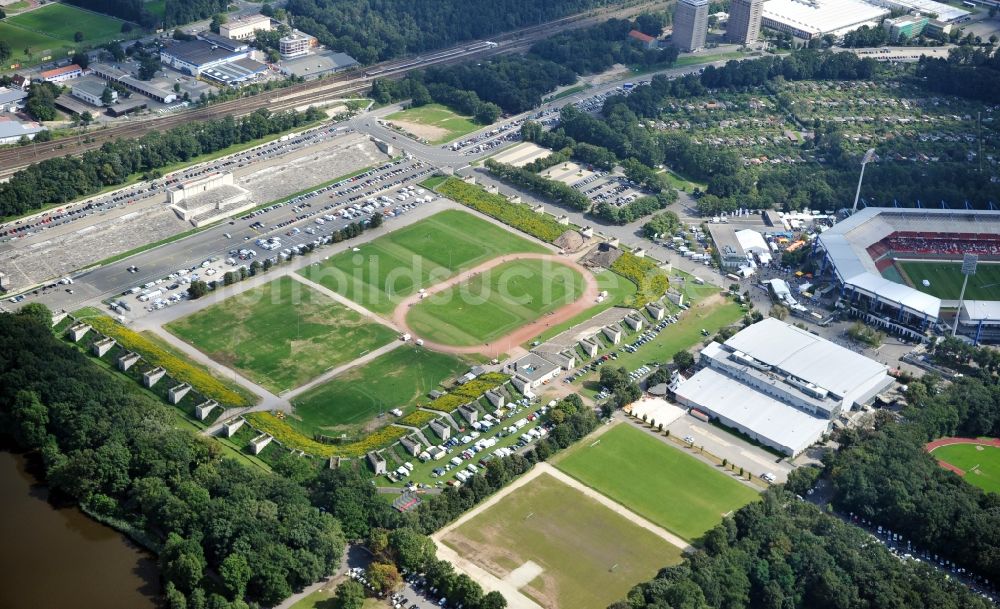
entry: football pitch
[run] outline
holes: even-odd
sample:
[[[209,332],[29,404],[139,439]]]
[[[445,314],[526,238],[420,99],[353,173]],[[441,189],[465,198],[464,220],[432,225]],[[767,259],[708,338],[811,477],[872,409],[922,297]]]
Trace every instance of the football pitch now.
[[[444,535],[442,543],[495,576],[508,581],[543,607],[561,607],[581,609],[601,609],[624,597],[632,586],[653,576],[661,568],[680,563],[680,549],[589,497],[546,473],[504,496],[500,501]]]
[[[452,275],[459,270],[472,267],[500,255],[517,252],[549,252],[545,248],[518,236],[494,224],[463,211],[447,210],[359,246],[356,251],[346,251],[323,262],[311,265],[299,271],[304,276],[380,314],[391,313],[399,302],[422,288],[428,288]]]
[[[63,57],[78,46],[96,47],[115,39],[134,37],[130,34],[122,34],[121,29],[124,21],[116,18],[87,11],[66,4],[52,3],[33,10],[9,17],[0,23],[0,38],[10,43],[12,55],[8,63],[38,63],[48,52],[53,59]],[[83,33],[83,42],[75,43],[75,32]],[[30,51],[30,57],[24,53],[25,48]],[[139,33],[138,26],[134,32]]]
[[[352,360],[393,340],[396,333],[388,327],[368,321],[356,312],[341,305],[288,276],[243,292],[167,325],[166,329],[217,361],[238,371],[271,391],[280,392],[299,386],[329,369]]]
[[[932,453],[934,458],[964,470],[965,474],[963,477],[965,481],[988,492],[1000,493],[1000,448],[993,446],[987,446],[972,444],[953,444],[936,448]]]
[[[961,261],[912,261],[898,260],[894,263],[900,268],[912,287],[943,300],[955,300],[959,298],[964,277],[961,273]],[[981,300],[1000,301],[1000,264],[982,262],[978,264],[976,274],[969,277],[965,295],[965,300]],[[929,282],[929,286],[922,285],[924,280]]]
[[[292,400],[295,413],[284,420],[310,437],[317,432],[329,435],[334,431],[352,429],[369,422],[381,412],[400,407],[406,415],[414,409],[417,401],[443,381],[465,371],[469,364],[453,356],[404,345],[358,367],[350,370]]]
[[[545,260],[526,259],[504,263],[433,295],[413,306],[408,312],[407,323],[420,336],[439,343],[460,346],[483,344],[501,336],[549,312],[576,301],[584,291],[584,279],[575,269]]]
[[[701,462],[644,431],[622,422],[590,443],[578,443],[553,461],[554,465],[573,477],[634,511],[638,514],[688,540],[696,539],[719,523],[725,515],[755,500],[759,494],[720,470]]]

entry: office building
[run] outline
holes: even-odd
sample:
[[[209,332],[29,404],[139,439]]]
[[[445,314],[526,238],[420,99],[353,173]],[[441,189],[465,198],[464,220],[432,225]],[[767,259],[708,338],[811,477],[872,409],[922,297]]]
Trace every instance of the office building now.
[[[280,54],[283,59],[289,59],[303,56],[307,54],[312,43],[312,37],[296,32],[284,37],[279,40],[279,50]]]
[[[728,17],[726,32],[727,41],[735,44],[748,45],[755,43],[759,37],[763,8],[763,0],[732,0]]]
[[[271,31],[271,21],[269,17],[258,14],[245,16],[220,25],[219,30],[219,34],[224,37],[236,40],[246,40],[254,37],[256,31]]]
[[[674,15],[674,24],[672,38],[673,44],[683,52],[692,52],[703,48],[707,37],[709,0],[679,0]]]
[[[883,21],[883,27],[887,34],[890,42],[904,42],[918,37],[924,30],[928,23],[929,19],[923,16],[918,16],[906,15],[892,19],[887,19]]]

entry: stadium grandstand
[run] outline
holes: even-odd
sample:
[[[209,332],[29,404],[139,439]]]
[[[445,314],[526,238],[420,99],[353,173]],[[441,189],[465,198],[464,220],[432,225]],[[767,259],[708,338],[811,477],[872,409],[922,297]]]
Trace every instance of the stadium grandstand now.
[[[821,234],[814,244],[814,249],[822,255],[820,273],[830,272],[841,288],[842,302],[852,315],[889,332],[917,340],[923,340],[939,321],[942,309],[957,311],[962,277],[959,264],[964,254],[973,253],[979,255],[981,276],[975,285],[970,281],[971,297],[987,303],[995,291],[1000,295],[1000,283],[991,280],[1000,274],[1000,264],[1000,211],[885,208],[869,207],[840,222]],[[981,305],[963,308],[959,332],[976,342],[991,340],[996,335],[983,332],[983,323],[991,320],[977,318],[978,311],[988,315],[997,308]]]

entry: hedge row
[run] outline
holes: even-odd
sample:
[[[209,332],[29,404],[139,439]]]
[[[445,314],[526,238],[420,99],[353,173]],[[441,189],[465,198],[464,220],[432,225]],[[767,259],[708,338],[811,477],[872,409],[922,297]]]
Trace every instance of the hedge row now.
[[[196,391],[208,399],[214,400],[227,407],[244,407],[252,405],[256,400],[246,392],[237,391],[205,370],[175,356],[144,336],[125,327],[111,318],[102,315],[88,318],[84,321],[104,335],[113,338],[125,349],[138,353],[151,365],[164,368],[172,378],[190,385]]]
[[[611,265],[611,270],[623,276],[637,285],[638,291],[629,305],[636,307],[641,307],[650,302],[658,300],[663,296],[669,287],[669,279],[667,275],[654,261],[636,256],[630,252],[625,252]]]
[[[501,386],[509,380],[509,375],[498,373],[486,373],[463,385],[457,387],[445,395],[433,400],[426,408],[443,412],[450,412],[467,403],[477,399],[488,391]]]
[[[416,427],[421,427],[429,423],[440,415],[434,413],[421,410],[417,410],[396,421],[398,424]]]
[[[410,431],[404,428],[390,425],[370,434],[363,439],[349,444],[325,444],[308,437],[269,412],[253,412],[244,416],[250,425],[259,431],[270,435],[289,450],[300,450],[315,457],[358,457],[364,455],[370,451],[383,448],[398,440]]]
[[[487,193],[482,187],[469,184],[457,178],[450,178],[443,183],[437,189],[440,194],[496,219],[512,227],[546,242],[552,243],[570,227],[558,223],[554,217],[533,211],[525,205],[509,202],[503,195]]]

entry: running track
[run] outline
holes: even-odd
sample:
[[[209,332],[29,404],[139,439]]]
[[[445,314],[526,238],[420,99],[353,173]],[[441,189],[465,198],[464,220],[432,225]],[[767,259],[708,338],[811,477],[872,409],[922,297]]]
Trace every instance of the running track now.
[[[985,446],[991,446],[1000,448],[1000,439],[990,439],[986,440],[973,438],[949,437],[951,438],[942,438],[931,442],[925,445],[925,449],[928,453],[932,453],[936,449],[943,446],[962,444],[969,444]],[[937,460],[938,464],[944,468],[954,472],[960,476],[964,476],[966,472],[960,468],[941,460]]]

